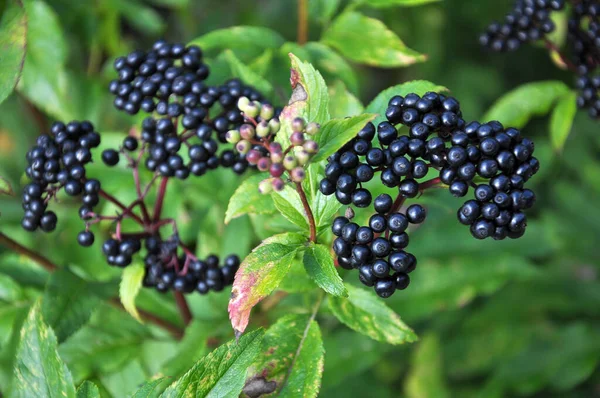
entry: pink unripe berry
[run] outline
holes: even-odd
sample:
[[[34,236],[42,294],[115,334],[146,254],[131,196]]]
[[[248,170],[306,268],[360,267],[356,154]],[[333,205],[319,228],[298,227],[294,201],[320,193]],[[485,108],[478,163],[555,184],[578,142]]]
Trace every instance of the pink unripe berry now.
[[[284,170],[284,168],[282,164],[280,163],[272,163],[269,170],[272,177],[279,177],[283,174]]]
[[[238,142],[235,147],[238,152],[242,154],[245,154],[249,152],[251,148],[251,144],[250,142],[245,140],[242,140]]]
[[[295,182],[302,182],[302,181],[305,177],[305,173],[304,169],[300,167],[297,167],[292,170],[291,169],[290,176],[291,180]]]
[[[254,138],[255,134],[255,130],[253,126],[249,124],[244,124],[242,125],[241,125],[239,130],[240,134],[243,139],[250,140]]]
[[[259,151],[252,149],[247,153],[246,158],[250,165],[256,165],[260,159],[261,159],[262,155]]]
[[[270,157],[273,163],[281,163],[283,160],[283,152],[274,152],[276,153],[271,152]]]
[[[314,141],[312,140],[308,140],[304,143],[303,148],[310,154],[315,154],[318,152],[319,148],[318,144]]]
[[[316,135],[319,132],[320,128],[320,124],[319,124],[315,122],[310,122],[306,127],[305,132],[308,134],[312,136]]]
[[[276,142],[273,142],[269,144],[269,151],[272,153],[282,152],[282,147],[280,143]]]
[[[280,178],[275,178],[273,179],[272,180],[272,186],[275,191],[279,192],[283,190],[285,186],[285,182]]]
[[[304,134],[300,132],[295,132],[291,134],[290,138],[290,142],[295,146],[302,146],[305,141]]]
[[[257,166],[257,168],[261,171],[266,171],[270,169],[271,164],[271,160],[267,157],[263,157],[258,161]]]

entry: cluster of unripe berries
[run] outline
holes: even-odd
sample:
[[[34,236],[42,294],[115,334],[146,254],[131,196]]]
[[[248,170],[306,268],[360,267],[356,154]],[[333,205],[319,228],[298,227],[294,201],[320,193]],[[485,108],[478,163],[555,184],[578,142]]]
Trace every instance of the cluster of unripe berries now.
[[[551,12],[564,9],[565,4],[565,0],[516,0],[513,8],[510,13],[506,15],[503,23],[495,22],[489,25],[486,32],[480,36],[480,43],[494,51],[516,51],[524,42],[533,42],[541,39],[546,35],[554,31],[556,26],[554,22],[551,18]]]
[[[597,0],[576,0],[570,9],[568,24],[567,46],[570,54],[561,56],[569,68],[577,74],[576,88],[580,91],[576,101],[579,108],[588,110],[589,115],[594,119],[600,119],[600,75],[597,70],[600,63],[600,5]],[[542,40],[550,40],[544,36],[554,30],[555,24],[550,18],[552,12],[563,9],[565,5],[565,0],[517,0],[513,9],[506,17],[504,23],[494,23],[489,26],[487,32],[480,36],[481,44],[495,51],[512,51],[518,49],[523,42]]]
[[[409,274],[416,268],[417,261],[414,255],[406,251],[409,241],[407,230],[410,224],[420,224],[425,220],[426,212],[422,205],[414,204],[408,207],[404,213],[394,209],[394,203],[392,197],[387,194],[380,194],[374,201],[375,214],[371,216],[367,226],[360,226],[345,217],[336,218],[332,226],[332,231],[336,238],[333,243],[333,249],[337,257],[338,264],[344,269],[359,269],[359,280],[367,286],[374,287],[375,292],[382,298],[388,298],[397,290],[403,290],[410,284]]]
[[[63,187],[68,196],[81,198],[82,206],[79,212],[81,219],[85,218],[99,201],[100,184],[96,179],[87,179],[85,166],[92,161],[92,149],[97,147],[100,143],[100,135],[94,131],[93,125],[87,121],[80,122],[74,121],[67,124],[56,122],[52,126],[49,134],[45,134],[38,137],[36,143],[26,155],[27,165],[25,172],[31,182],[25,186],[23,193],[23,208],[25,212],[22,222],[23,228],[29,231],[35,231],[38,227],[45,232],[49,232],[55,229],[57,222],[57,216],[53,211],[47,210],[48,202],[55,197]]]
[[[457,215],[460,222],[471,227],[471,233],[476,239],[492,238],[497,240],[521,237],[525,231],[526,219],[523,210],[531,207],[535,201],[535,194],[523,185],[539,170],[539,161],[533,157],[534,145],[532,141],[522,137],[518,130],[511,128],[506,129],[497,121],[481,124],[477,122],[466,123],[462,117],[459,102],[454,98],[430,92],[422,96],[413,93],[391,98],[385,113],[387,121],[382,122],[376,127],[369,123],[349,142],[336,153],[328,158],[324,179],[320,183],[320,191],[326,195],[335,195],[340,203],[365,208],[373,202],[371,192],[363,185],[373,179],[378,172],[382,185],[396,190],[396,206],[388,193],[379,196],[373,201],[377,214],[372,217],[368,227],[359,227],[344,218],[338,218],[333,227],[334,234],[340,237],[333,242],[339,265],[345,268],[359,268],[362,283],[372,286],[381,297],[388,297],[394,290],[393,286],[406,287],[402,281],[408,281],[406,274],[414,269],[415,257],[403,251],[408,240],[405,230],[409,223],[421,223],[424,219],[425,211],[418,203],[408,207],[405,214],[397,212],[406,199],[414,198],[425,189],[435,185],[446,184],[454,197],[464,197],[474,187],[475,200],[469,200],[460,208]],[[398,129],[404,126],[408,128],[407,135],[401,135]],[[391,269],[397,273],[391,276],[382,271]],[[387,262],[379,259],[389,255]]]
[[[319,133],[320,126],[315,122],[308,123],[303,119],[299,117],[292,120],[291,125],[292,132],[289,138],[290,143],[288,147],[284,149],[280,142],[276,141],[276,136],[282,126],[273,106],[243,97],[238,100],[238,107],[243,114],[246,122],[236,129],[228,130],[226,137],[227,141],[235,145],[235,151],[245,158],[249,164],[264,172],[268,171],[271,177],[259,182],[259,190],[264,194],[285,189],[285,183],[283,175],[287,172],[292,182],[299,183],[306,177],[304,167],[308,162],[319,150],[318,143],[308,138]]]
[[[176,235],[169,240],[163,241],[154,237],[146,239],[146,245],[147,254],[144,260],[145,266],[144,286],[154,288],[160,292],[165,292],[171,289],[183,293],[189,293],[196,292],[204,295],[211,290],[217,292],[221,291],[227,286],[232,284],[236,273],[240,265],[240,259],[235,255],[230,255],[225,258],[223,265],[219,266],[219,257],[210,254],[204,261],[185,253],[179,257],[177,253],[178,245]]]

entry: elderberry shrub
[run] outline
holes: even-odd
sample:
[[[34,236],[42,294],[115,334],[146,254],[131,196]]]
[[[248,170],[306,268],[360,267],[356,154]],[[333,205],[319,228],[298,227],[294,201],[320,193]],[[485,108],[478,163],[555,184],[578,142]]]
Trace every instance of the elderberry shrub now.
[[[578,78],[576,85],[579,91],[577,102],[578,107],[583,109],[587,108],[590,116],[595,119],[600,119],[600,98],[599,94],[600,86],[600,75],[597,68],[600,64],[600,4],[596,1],[585,0],[578,3],[573,7],[573,13],[568,24],[568,38],[574,57],[574,62],[577,67]]]
[[[445,166],[446,160],[443,152],[449,137],[453,131],[464,127],[459,103],[455,98],[432,92],[429,92],[422,96],[412,93],[405,96],[395,96],[390,99],[385,115],[388,121],[381,122],[376,129],[372,123],[368,123],[355,138],[346,144],[337,152],[329,157],[324,179],[320,183],[320,190],[325,195],[335,195],[338,201],[345,205],[353,205],[360,208],[368,207],[372,201],[372,194],[362,185],[373,179],[376,173],[380,173],[380,180],[388,188],[397,188],[400,195],[411,199],[419,194],[419,180],[424,178],[432,167],[436,168]],[[399,135],[397,126],[402,125],[409,127],[409,135]],[[374,144],[375,135],[379,145]]]
[[[153,237],[146,240],[146,246],[147,254],[144,260],[145,266],[144,286],[154,288],[160,292],[165,292],[171,289],[184,293],[197,292],[204,295],[211,290],[218,292],[233,283],[234,277],[240,265],[240,259],[235,255],[230,255],[224,259],[224,264],[219,267],[219,258],[211,254],[202,261],[189,253],[185,253],[181,256],[177,255],[178,241],[177,235],[173,237],[165,241],[161,241],[159,237]]]
[[[241,97],[238,102],[238,107],[243,114],[246,122],[238,128],[228,131],[226,137],[227,141],[235,145],[235,151],[246,158],[249,164],[256,167],[261,171],[268,171],[272,177],[259,182],[259,191],[264,194],[283,190],[285,186],[283,176],[286,171],[291,181],[299,184],[305,177],[304,167],[308,162],[319,150],[318,143],[308,138],[319,133],[320,126],[316,123],[307,123],[303,118],[295,118],[291,123],[292,133],[289,138],[290,144],[285,150],[275,139],[281,127],[280,121],[275,110],[271,105],[253,101],[246,97]]]
[[[345,217],[339,217],[334,220],[332,227],[333,234],[337,237],[333,244],[333,249],[337,257],[338,264],[345,269],[359,269],[359,280],[367,286],[374,287],[375,292],[382,298],[388,298],[397,290],[403,290],[410,284],[409,274],[416,268],[417,260],[415,256],[405,250],[410,242],[407,230],[410,224],[420,224],[426,219],[426,211],[421,205],[415,204],[408,207],[405,213],[394,211],[392,198],[387,194],[382,194],[375,199],[374,206],[376,213],[371,217],[367,226],[360,226]]]
[[[495,22],[490,25],[485,33],[480,36],[480,43],[494,51],[516,51],[523,43],[536,41],[541,39],[546,35],[554,31],[556,27],[550,16],[553,11],[562,10],[565,5],[565,0],[516,0],[513,8],[510,13],[506,15],[503,23]]]
[[[57,223],[57,215],[52,211],[47,209],[50,200],[55,197],[62,189],[68,196],[80,198],[82,205],[79,212],[81,218],[85,219],[99,201],[100,184],[98,180],[87,178],[85,166],[93,160],[91,150],[100,144],[100,135],[94,131],[94,126],[88,121],[73,121],[66,124],[58,121],[51,126],[50,134],[43,134],[38,137],[35,145],[26,153],[27,165],[25,172],[26,176],[32,181],[24,187],[22,202],[25,212],[22,222],[22,227],[29,231],[35,231],[38,227],[45,232],[53,231]],[[83,243],[88,243],[89,239],[82,238]]]

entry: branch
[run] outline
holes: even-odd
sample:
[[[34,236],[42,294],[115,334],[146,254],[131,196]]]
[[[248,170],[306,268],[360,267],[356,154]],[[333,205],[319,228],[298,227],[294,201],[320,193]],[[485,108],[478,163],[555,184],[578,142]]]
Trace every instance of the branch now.
[[[166,193],[166,189],[168,181],[168,177],[162,177],[159,188],[157,199],[155,203],[154,212],[154,216],[153,214],[154,221],[156,221],[160,220],[163,205],[164,197]]]
[[[127,207],[121,202],[113,196],[109,194],[105,191],[101,189],[98,193],[101,196],[105,199],[116,205],[118,207],[123,211],[124,215],[128,215],[132,218],[139,224],[143,226],[144,222],[139,216],[134,213],[133,213],[131,209]]]
[[[544,43],[546,48],[551,51],[555,52],[559,57],[561,61],[567,68],[569,70],[572,72],[577,73],[578,69],[576,65],[571,62],[565,54],[561,52],[561,50],[556,46],[557,45],[547,38],[544,38]]]
[[[310,230],[310,242],[316,243],[317,238],[316,237],[316,225],[313,213],[311,209],[301,183],[295,182],[297,192],[298,192],[308,219]]]
[[[297,38],[297,43],[300,45],[304,45],[308,40],[308,0],[298,0],[298,15]]]

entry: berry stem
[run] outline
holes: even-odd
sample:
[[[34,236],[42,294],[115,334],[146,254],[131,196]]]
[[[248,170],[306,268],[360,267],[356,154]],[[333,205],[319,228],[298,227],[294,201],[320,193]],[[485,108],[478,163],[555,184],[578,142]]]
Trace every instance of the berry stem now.
[[[441,184],[441,179],[438,177],[437,177],[419,184],[419,191],[423,191],[431,188],[436,187]]]
[[[57,270],[58,268],[56,265],[46,258],[28,248],[23,246],[17,242],[8,237],[4,233],[0,232],[0,243],[15,252],[25,256],[37,263],[45,269],[51,272]]]
[[[317,243],[316,225],[313,213],[308,202],[307,198],[301,183],[295,182],[296,188],[299,195],[309,222],[310,232],[310,242]]]
[[[297,43],[300,45],[304,45],[308,40],[308,0],[298,0],[298,15],[297,38]]]
[[[178,308],[184,323],[186,326],[189,325],[192,319],[192,315],[188,304],[186,299],[182,293],[174,290],[174,295],[176,302]]]
[[[139,224],[143,226],[144,225],[144,221],[137,215],[131,211],[131,209],[127,207],[121,202],[113,196],[104,191],[105,190],[100,189],[98,193],[100,196],[114,204],[121,209],[124,213],[124,214],[129,216],[133,219]]]
[[[9,249],[30,259],[45,269],[50,272],[57,271],[59,267],[47,258],[37,253],[6,236],[4,233],[0,232],[0,243]],[[143,319],[160,327],[170,332],[175,338],[180,339],[183,337],[183,330],[167,321],[162,319],[151,313],[140,309],[139,312],[142,318]],[[108,301],[116,307],[124,311],[124,309],[118,298],[112,298]]]
[[[163,205],[164,197],[166,193],[166,190],[168,182],[168,177],[162,177],[160,184],[156,204],[155,202],[154,213],[154,221],[156,221],[160,220]]]
[[[577,73],[577,66],[571,62],[565,54],[561,52],[561,50],[557,47],[555,43],[554,43],[546,37],[544,39],[544,43],[547,49],[556,53],[559,57],[561,61],[567,68],[569,70],[572,72]]]

